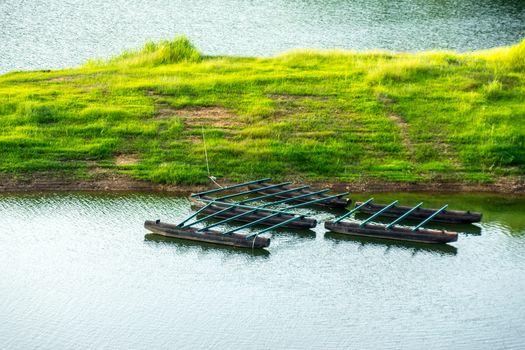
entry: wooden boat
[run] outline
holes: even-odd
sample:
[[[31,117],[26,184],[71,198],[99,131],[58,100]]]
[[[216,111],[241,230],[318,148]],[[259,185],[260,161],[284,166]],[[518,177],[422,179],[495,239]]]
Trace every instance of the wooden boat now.
[[[441,255],[456,255],[458,250],[455,246],[448,244],[430,244],[411,241],[387,239],[374,237],[357,236],[353,235],[339,233],[331,231],[327,231],[324,235],[325,239],[338,242],[345,241],[356,243],[362,246],[369,246],[382,247],[387,250],[399,248],[406,250],[410,250],[412,254],[416,254],[421,251],[424,252],[435,253]]]
[[[357,236],[380,238],[388,239],[409,241],[425,243],[446,243],[458,241],[458,233],[449,231],[430,229],[419,229],[414,231],[409,227],[395,226],[387,230],[386,225],[376,224],[359,225],[361,223],[341,221],[342,222],[325,221],[325,228],[333,232]]]
[[[252,209],[241,207],[236,207],[226,211],[220,212],[226,208],[231,207],[231,205],[227,203],[223,203],[215,202],[200,212],[200,216],[205,215],[218,214],[213,215],[213,219],[226,219],[238,216],[234,221],[243,222],[252,222],[263,218],[269,216],[274,213],[273,211],[261,209],[254,212]],[[297,220],[291,221],[281,227],[300,229],[307,229],[314,228],[317,224],[317,220],[304,217],[302,217]],[[260,225],[272,226],[281,223],[290,219],[296,215],[291,214],[284,214],[272,217],[267,220],[260,221]],[[196,202],[195,205],[199,210],[205,206],[200,202]],[[240,216],[239,215],[248,212],[253,212],[249,214]]]
[[[235,233],[225,235],[219,231],[209,230],[202,232],[197,232],[198,228],[188,227],[181,228],[176,225],[164,223],[162,223],[159,220],[155,221],[145,221],[144,227],[154,233],[163,236],[182,239],[216,244],[244,248],[256,248],[258,249],[268,247],[270,244],[270,238],[258,236],[248,239],[244,235]]]
[[[441,222],[454,223],[468,224],[481,221],[482,215],[481,213],[466,211],[443,210],[437,215],[433,217],[433,220]],[[381,216],[392,217],[399,217],[411,210],[414,207],[402,206],[393,206],[381,213]],[[406,219],[419,220],[423,219],[431,215],[437,211],[436,209],[417,208],[416,210],[412,211],[409,215],[405,217]],[[368,214],[374,214],[384,209],[388,205],[382,204],[378,204],[368,203],[359,209],[360,212]],[[363,204],[363,202],[356,202],[355,205],[359,206]]]
[[[273,197],[278,198],[292,198],[297,196],[301,196],[303,197],[296,199],[289,201],[291,202],[302,203],[324,198],[331,197],[325,194],[314,194],[313,191],[309,191],[305,189],[301,189],[293,192],[289,192],[282,194],[277,194]],[[248,188],[253,190],[260,188],[262,190],[257,192],[264,194],[269,194],[282,192],[293,188],[289,185],[266,189],[264,188],[271,184],[265,183],[255,183],[253,184],[249,184]],[[314,203],[317,205],[332,207],[338,207],[343,208],[349,205],[352,202],[346,198],[337,198],[331,198],[325,201]],[[302,196],[311,192],[313,196],[307,196],[307,197]]]

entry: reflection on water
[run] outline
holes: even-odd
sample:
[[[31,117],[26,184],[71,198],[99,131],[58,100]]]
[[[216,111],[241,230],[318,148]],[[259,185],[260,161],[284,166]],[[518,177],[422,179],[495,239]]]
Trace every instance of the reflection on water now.
[[[399,241],[384,239],[368,237],[351,236],[334,232],[327,232],[324,237],[334,241],[334,243],[338,244],[342,241],[352,242],[360,246],[365,247],[368,245],[373,246],[384,247],[385,254],[397,249],[410,251],[414,255],[420,252],[434,253],[444,255],[457,255],[457,248],[449,244],[428,244],[406,241]]]
[[[225,256],[229,254],[245,254],[251,256],[256,256],[267,257],[271,254],[268,250],[262,249],[245,249],[226,246],[219,245],[203,242],[190,241],[176,238],[162,236],[160,235],[148,233],[144,237],[145,241],[149,243],[159,243],[164,244],[170,248],[175,247],[179,253],[189,252],[197,250],[203,253],[212,252],[223,252]],[[152,248],[156,248],[158,244],[152,244]]]
[[[0,195],[0,313],[3,322],[0,328],[0,348],[5,349],[48,348],[57,349],[84,348],[188,348],[240,348],[314,348],[419,349],[430,344],[437,349],[464,348],[523,348],[525,327],[525,274],[524,199],[485,195],[458,195],[384,194],[374,195],[381,203],[399,199],[404,205],[423,200],[429,208],[448,202],[451,209],[482,211],[481,235],[461,234],[458,241],[448,245],[430,245],[349,237],[325,232],[322,222],[342,213],[307,207],[300,212],[313,214],[322,223],[312,231],[282,230],[275,232],[267,252],[227,248],[166,238],[149,234],[143,227],[144,220],[160,218],[164,222],[178,222],[192,211],[189,199],[160,194],[42,194]],[[351,199],[360,200],[367,196],[356,195]]]
[[[2,46],[0,57],[0,73],[16,70],[27,70],[75,66],[93,58],[105,58],[119,53],[124,49],[139,47],[147,40],[173,37],[176,33],[187,35],[206,54],[216,55],[267,56],[295,48],[386,49],[397,51],[433,49],[472,50],[513,44],[521,40],[525,34],[525,0],[465,0],[461,1],[367,0],[342,1],[334,0],[256,0],[252,1],[232,0],[207,1],[157,0],[117,0],[113,1],[51,0],[32,1],[4,0],[0,2],[0,42]]]

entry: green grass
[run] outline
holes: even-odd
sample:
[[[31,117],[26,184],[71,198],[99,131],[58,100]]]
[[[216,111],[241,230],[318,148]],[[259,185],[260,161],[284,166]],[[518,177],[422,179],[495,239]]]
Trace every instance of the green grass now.
[[[15,72],[0,76],[0,172],[9,177],[61,176],[73,180],[94,178],[100,169],[158,183],[195,184],[208,182],[202,138],[202,127],[205,133],[211,170],[214,175],[234,181],[270,176],[276,179],[299,179],[305,181],[358,182],[373,180],[402,182],[427,181],[493,182],[502,179],[522,180],[525,168],[525,40],[515,46],[465,54],[450,52],[399,53],[327,51],[296,51],[269,58],[204,57],[184,37],[170,41],[149,43],[141,50],[127,52],[106,61],[90,61],[81,68],[55,71]]]

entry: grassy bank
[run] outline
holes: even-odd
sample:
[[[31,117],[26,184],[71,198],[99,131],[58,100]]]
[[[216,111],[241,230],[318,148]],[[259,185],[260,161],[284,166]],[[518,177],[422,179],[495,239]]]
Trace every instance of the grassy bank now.
[[[0,176],[4,178],[27,179],[43,177],[88,181],[117,174],[135,179],[172,184],[199,184],[208,182],[202,137],[204,130],[212,174],[233,181],[270,176],[279,179],[337,182],[387,181],[392,182],[468,182],[522,181],[525,168],[525,40],[516,46],[466,54],[447,52],[428,52],[415,54],[369,53],[334,51],[296,51],[269,58],[203,57],[184,37],[171,41],[147,44],[142,50],[128,52],[107,61],[92,61],[77,69],[12,73],[0,76]]]

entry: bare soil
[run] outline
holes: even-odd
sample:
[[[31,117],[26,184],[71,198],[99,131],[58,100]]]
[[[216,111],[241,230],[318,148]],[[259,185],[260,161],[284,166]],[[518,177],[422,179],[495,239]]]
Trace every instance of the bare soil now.
[[[21,192],[50,191],[54,192],[75,191],[150,191],[155,192],[188,193],[201,191],[216,187],[212,182],[207,185],[171,185],[154,183],[132,179],[122,174],[116,174],[109,171],[102,171],[91,180],[78,180],[54,178],[50,176],[37,176],[27,179],[17,179],[13,177],[0,175],[0,192]],[[467,183],[445,182],[419,182],[407,183],[389,182],[373,180],[349,183],[312,182],[290,179],[288,180],[297,183],[309,183],[314,188],[330,188],[336,192],[347,191],[354,193],[391,192],[432,192],[439,193],[474,192],[496,193],[520,195],[525,195],[525,180],[503,180],[493,183]],[[223,179],[217,180],[221,185],[226,186],[233,183]]]
[[[118,155],[115,160],[115,164],[118,166],[132,165],[137,164],[139,160],[137,155],[129,154],[120,154],[122,155]]]

